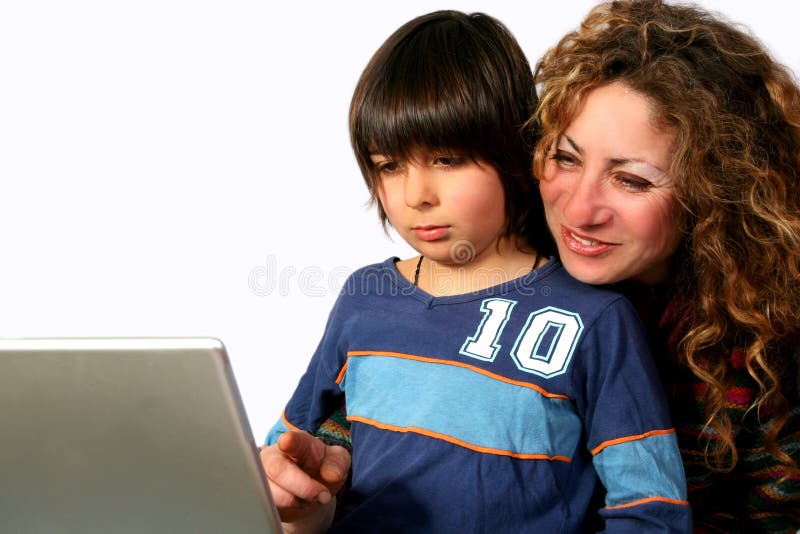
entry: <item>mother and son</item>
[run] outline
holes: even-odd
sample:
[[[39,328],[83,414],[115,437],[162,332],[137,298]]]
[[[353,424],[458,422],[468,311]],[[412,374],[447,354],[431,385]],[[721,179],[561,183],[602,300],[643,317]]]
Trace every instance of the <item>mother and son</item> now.
[[[798,372],[800,315],[800,89],[794,78],[749,33],[699,8],[653,0],[625,0],[599,5],[531,69],[515,39],[500,22],[486,15],[447,11],[428,14],[404,24],[376,51],[357,84],[350,110],[351,141],[364,178],[384,225],[390,224],[420,255],[361,268],[350,277],[333,309],[319,347],[260,455],[287,531],[376,532],[692,532],[795,532],[800,526],[800,404]],[[345,413],[348,428],[336,427]]]

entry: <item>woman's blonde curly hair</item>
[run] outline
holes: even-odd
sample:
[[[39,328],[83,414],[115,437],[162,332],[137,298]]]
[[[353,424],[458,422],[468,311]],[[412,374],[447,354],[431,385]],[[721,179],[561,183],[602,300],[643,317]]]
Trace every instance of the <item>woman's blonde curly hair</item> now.
[[[796,373],[798,352],[800,321],[800,88],[790,72],[773,59],[762,44],[744,30],[694,6],[667,4],[658,0],[604,2],[593,9],[576,32],[569,33],[538,62],[535,75],[540,101],[534,119],[543,134],[535,148],[534,171],[540,177],[550,148],[571,122],[588,92],[601,85],[619,81],[648,97],[659,125],[676,135],[671,171],[677,199],[684,208],[684,240],[674,260],[678,289],[689,303],[687,328],[681,347],[689,367],[706,385],[707,426],[722,439],[708,440],[707,461],[715,470],[732,470],[738,460],[731,422],[725,411],[726,395],[733,379],[726,360],[733,349],[744,352],[747,371],[760,388],[749,410],[772,409],[779,414],[767,432],[766,441],[769,451],[795,470],[798,466],[774,444],[789,409],[781,384],[789,368]]]

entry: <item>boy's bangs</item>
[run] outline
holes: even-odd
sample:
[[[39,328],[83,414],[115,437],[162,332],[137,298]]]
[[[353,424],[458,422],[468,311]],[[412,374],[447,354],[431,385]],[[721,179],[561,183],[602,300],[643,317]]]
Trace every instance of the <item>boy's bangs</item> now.
[[[368,148],[368,152],[386,154],[402,159],[410,159],[416,150],[429,150],[444,149],[456,151],[466,156],[479,157],[486,149],[485,135],[488,128],[475,123],[476,113],[466,101],[453,99],[446,95],[437,95],[432,92],[385,95],[376,102],[371,102],[363,107],[358,127],[359,145]]]
[[[468,39],[460,39],[451,32],[430,32],[407,42],[401,53],[392,54],[380,70],[381,74],[367,87],[357,113],[355,134],[359,145],[371,152],[380,152],[407,159],[416,149],[443,149],[456,150],[467,156],[479,156],[485,153],[504,118],[498,110],[502,104],[485,89],[491,83],[475,83],[486,75],[480,67],[485,51]],[[467,54],[463,48],[473,48]],[[457,49],[460,53],[446,53]]]

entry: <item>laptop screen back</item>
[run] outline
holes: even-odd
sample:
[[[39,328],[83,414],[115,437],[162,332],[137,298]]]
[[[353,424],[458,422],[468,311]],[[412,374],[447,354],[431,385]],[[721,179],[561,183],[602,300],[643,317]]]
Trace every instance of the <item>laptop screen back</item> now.
[[[98,339],[0,340],[0,474],[0,532],[168,532],[173,533],[280,532],[280,526],[224,348],[218,340],[202,338],[171,339]]]

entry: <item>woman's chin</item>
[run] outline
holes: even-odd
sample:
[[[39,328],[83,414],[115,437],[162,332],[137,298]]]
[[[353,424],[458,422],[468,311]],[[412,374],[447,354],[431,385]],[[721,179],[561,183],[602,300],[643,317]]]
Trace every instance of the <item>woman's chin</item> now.
[[[621,273],[602,268],[604,266],[598,265],[585,265],[581,262],[566,261],[562,258],[562,263],[567,271],[572,277],[581,282],[592,285],[602,285],[615,283],[621,281],[622,277]]]

